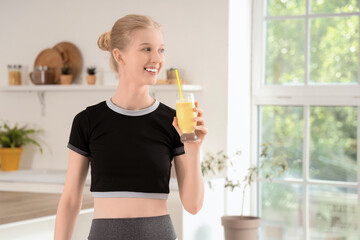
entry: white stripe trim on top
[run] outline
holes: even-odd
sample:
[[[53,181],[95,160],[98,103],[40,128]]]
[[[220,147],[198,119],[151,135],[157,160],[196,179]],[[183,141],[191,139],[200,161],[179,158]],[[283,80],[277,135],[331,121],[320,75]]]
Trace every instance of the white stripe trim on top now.
[[[141,198],[149,198],[164,199],[168,199],[168,194],[166,193],[154,193],[136,192],[116,191],[113,191],[109,192],[92,192],[92,196],[94,197],[103,198],[114,198],[118,197]]]
[[[112,110],[118,113],[129,116],[139,116],[147,114],[152,112],[156,110],[158,107],[160,103],[157,99],[155,99],[155,103],[149,107],[143,109],[137,110],[131,110],[122,108],[118,106],[113,103],[111,98],[110,98],[106,100],[106,102],[107,106]]]

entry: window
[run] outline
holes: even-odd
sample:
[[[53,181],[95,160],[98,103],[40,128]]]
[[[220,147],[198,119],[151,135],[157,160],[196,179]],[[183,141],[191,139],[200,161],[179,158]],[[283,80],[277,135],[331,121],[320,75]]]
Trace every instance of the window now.
[[[252,62],[252,88],[253,124],[257,137],[253,142],[254,152],[259,153],[261,143],[267,142],[271,144],[269,155],[273,157],[283,157],[288,160],[289,170],[284,176],[274,179],[270,182],[260,179],[258,186],[258,210],[262,220],[260,239],[265,240],[281,239],[288,240],[338,239],[345,240],[360,239],[359,193],[360,171],[358,140],[360,136],[360,107],[359,42],[359,1],[352,0],[254,0]]]

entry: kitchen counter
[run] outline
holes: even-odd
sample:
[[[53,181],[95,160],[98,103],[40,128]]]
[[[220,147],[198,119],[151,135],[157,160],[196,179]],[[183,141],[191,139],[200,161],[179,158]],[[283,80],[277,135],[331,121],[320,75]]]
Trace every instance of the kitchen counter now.
[[[60,201],[61,194],[53,193],[45,193],[23,192],[0,191],[0,225],[5,224],[32,219],[54,215],[56,215],[59,199]],[[90,193],[84,193],[83,200],[82,209],[86,209],[93,208],[93,198]]]
[[[53,193],[62,193],[65,182],[66,176],[66,170],[51,169],[25,169],[21,170],[6,172],[0,170],[0,191],[32,192]],[[178,191],[178,186],[176,177],[171,176],[169,184],[170,190]],[[84,190],[84,194],[90,192],[91,175],[89,170],[86,180]],[[173,167],[171,171],[174,171],[174,176],[175,176],[175,171]]]
[[[21,169],[21,170],[5,172],[0,170],[0,191],[6,191],[29,192],[55,193],[62,193],[65,182],[67,170],[55,169]],[[84,191],[87,192],[89,191],[91,178],[89,172],[86,179]]]

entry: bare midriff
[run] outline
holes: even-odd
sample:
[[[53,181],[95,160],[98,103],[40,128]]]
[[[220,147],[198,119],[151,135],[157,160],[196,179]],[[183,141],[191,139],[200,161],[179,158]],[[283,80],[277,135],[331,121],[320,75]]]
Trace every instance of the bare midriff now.
[[[94,218],[125,218],[146,217],[159,216],[168,214],[167,203],[166,199],[135,198],[134,198],[94,198]]]

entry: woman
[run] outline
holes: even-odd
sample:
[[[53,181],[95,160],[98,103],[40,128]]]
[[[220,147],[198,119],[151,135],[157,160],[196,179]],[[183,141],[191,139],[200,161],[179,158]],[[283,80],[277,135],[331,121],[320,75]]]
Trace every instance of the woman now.
[[[149,85],[156,84],[157,76],[164,64],[164,45],[160,25],[150,18],[142,15],[128,15],[116,21],[111,31],[100,36],[98,43],[100,49],[111,52],[111,65],[117,71],[119,78],[118,87],[113,97],[87,108],[76,115],[73,122],[68,145],[69,150],[69,160],[65,185],[59,204],[56,218],[55,240],[71,239],[77,217],[81,208],[83,188],[90,163],[91,167],[91,191],[94,198],[94,214],[88,240],[104,239],[175,240],[177,236],[168,213],[166,200],[169,192],[169,181],[171,165],[174,160],[181,201],[186,211],[194,215],[203,207],[204,189],[200,165],[200,147],[207,132],[204,122],[202,110],[197,107],[193,110],[197,113],[195,130],[198,137],[196,142],[180,142],[181,131],[178,127],[175,110],[161,103],[149,95]]]

